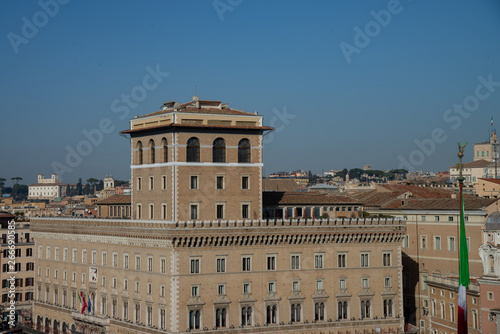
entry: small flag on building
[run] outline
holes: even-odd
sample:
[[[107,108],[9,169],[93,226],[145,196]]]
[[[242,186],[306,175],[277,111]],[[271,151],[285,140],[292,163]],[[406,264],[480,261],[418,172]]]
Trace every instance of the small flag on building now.
[[[90,295],[88,297],[88,307],[87,309],[90,314],[91,312],[91,304],[92,306]]]
[[[85,300],[85,295],[84,297],[83,292],[80,292],[79,299],[80,299],[81,307],[81,311],[82,315],[83,315],[86,308],[87,308],[87,304]]]
[[[467,334],[467,291],[470,280],[469,279],[469,275],[468,252],[465,230],[464,207],[463,197],[461,201],[460,235],[460,246],[459,269],[459,280],[458,303],[458,326],[457,330],[458,334]]]
[[[491,126],[493,126],[493,115],[491,118]]]

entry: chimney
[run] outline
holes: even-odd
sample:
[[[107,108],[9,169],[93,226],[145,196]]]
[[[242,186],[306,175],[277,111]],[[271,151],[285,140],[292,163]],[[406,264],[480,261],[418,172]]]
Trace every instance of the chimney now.
[[[199,99],[199,97],[197,96],[193,96],[193,101],[198,101]]]

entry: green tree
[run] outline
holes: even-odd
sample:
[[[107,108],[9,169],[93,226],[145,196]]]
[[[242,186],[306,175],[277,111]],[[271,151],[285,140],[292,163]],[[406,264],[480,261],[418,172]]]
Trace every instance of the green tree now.
[[[22,177],[14,177],[10,179],[16,183],[14,184],[18,184],[19,181],[22,180]]]
[[[91,190],[90,185],[89,183],[86,183],[83,190],[83,194],[85,195],[89,195],[91,194]]]
[[[25,200],[27,198],[28,194],[28,185],[16,184],[12,187],[12,197],[17,201]]]
[[[98,179],[94,178],[89,178],[88,180],[87,178],[87,183],[91,185],[90,186],[93,194],[94,193],[95,195],[95,186],[99,181]]]
[[[83,189],[82,184],[82,180],[80,177],[78,180],[77,186],[76,184],[75,194],[78,195],[82,195]]]

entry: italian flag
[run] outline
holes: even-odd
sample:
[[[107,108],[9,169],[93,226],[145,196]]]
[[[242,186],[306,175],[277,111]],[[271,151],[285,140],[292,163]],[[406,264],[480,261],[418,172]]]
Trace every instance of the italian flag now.
[[[86,308],[87,308],[87,304],[85,300],[85,295],[84,297],[83,292],[80,292],[79,298],[81,305],[81,311],[82,315],[83,315]]]
[[[491,118],[491,126],[493,126],[493,115]]]
[[[460,246],[459,269],[459,279],[458,302],[458,326],[457,330],[458,334],[467,334],[467,307],[466,303],[467,299],[467,291],[469,283],[469,276],[468,253],[466,237],[465,231],[464,212],[464,202],[462,197],[461,204],[460,234]]]

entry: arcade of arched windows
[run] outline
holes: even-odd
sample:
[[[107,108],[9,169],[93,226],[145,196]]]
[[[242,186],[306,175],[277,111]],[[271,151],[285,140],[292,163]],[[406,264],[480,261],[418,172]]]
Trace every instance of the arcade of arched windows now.
[[[146,139],[137,141],[134,148],[135,154],[135,160],[137,165],[147,164],[164,163],[168,162],[168,140],[164,137],[162,137],[160,146],[156,146],[154,139]],[[212,162],[218,163],[235,162],[233,161],[227,161],[226,156],[227,144],[224,138],[218,137],[211,143],[212,149]],[[190,137],[186,143],[186,162],[200,162],[200,148],[202,144],[198,137]],[[246,138],[242,138],[238,143],[237,150],[238,148],[237,161],[239,163],[251,163],[251,145],[250,140]]]

